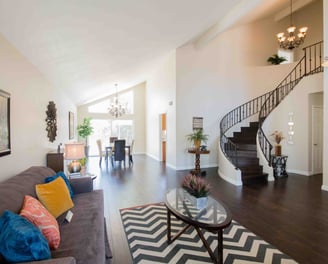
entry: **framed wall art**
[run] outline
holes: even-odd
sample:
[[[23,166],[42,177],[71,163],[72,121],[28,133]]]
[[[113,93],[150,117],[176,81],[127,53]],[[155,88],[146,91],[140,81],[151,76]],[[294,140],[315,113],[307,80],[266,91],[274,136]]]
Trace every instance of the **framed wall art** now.
[[[10,132],[10,94],[2,90],[0,90],[0,156],[8,155],[11,154]]]
[[[193,117],[193,130],[198,130],[198,129],[202,130],[203,128],[203,117]]]
[[[69,139],[73,139],[74,137],[74,113],[70,111],[69,112]]]

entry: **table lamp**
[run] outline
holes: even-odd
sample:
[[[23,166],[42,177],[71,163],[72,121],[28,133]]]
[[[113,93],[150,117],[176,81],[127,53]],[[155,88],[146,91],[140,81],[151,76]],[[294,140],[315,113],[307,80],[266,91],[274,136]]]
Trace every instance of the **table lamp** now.
[[[85,156],[85,154],[84,143],[68,143],[70,144],[65,144],[65,152],[64,156],[66,160],[72,160],[68,167],[68,171],[71,173],[76,173],[80,172],[81,168],[81,165],[79,161],[77,160],[84,158]]]

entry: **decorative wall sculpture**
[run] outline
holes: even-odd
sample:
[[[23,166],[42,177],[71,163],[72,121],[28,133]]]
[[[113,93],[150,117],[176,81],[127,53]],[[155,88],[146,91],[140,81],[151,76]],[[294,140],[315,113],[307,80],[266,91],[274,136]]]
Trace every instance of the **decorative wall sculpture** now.
[[[57,121],[56,119],[57,115],[56,111],[57,112],[55,103],[52,101],[50,101],[47,107],[47,112],[46,110],[47,117],[45,120],[47,124],[46,131],[47,131],[47,135],[49,139],[50,142],[52,142],[56,139],[57,133]]]

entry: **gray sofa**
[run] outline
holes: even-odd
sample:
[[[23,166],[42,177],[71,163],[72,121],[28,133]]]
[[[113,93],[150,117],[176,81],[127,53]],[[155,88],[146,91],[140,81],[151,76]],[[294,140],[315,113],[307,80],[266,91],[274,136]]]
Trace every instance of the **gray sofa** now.
[[[71,210],[74,214],[70,223],[64,221],[64,214],[57,219],[60,229],[61,241],[58,249],[51,252],[52,258],[48,260],[29,262],[24,263],[53,264],[99,264],[110,263],[111,254],[107,238],[104,216],[104,203],[102,190],[93,190],[93,183],[91,177],[84,177],[86,178],[72,179],[70,181],[74,194],[73,202],[74,206]],[[19,214],[24,198],[26,194],[36,197],[35,188],[35,184],[43,183],[46,177],[56,174],[52,169],[45,167],[39,167],[35,166],[28,169],[11,178],[0,183],[0,217],[6,209]]]

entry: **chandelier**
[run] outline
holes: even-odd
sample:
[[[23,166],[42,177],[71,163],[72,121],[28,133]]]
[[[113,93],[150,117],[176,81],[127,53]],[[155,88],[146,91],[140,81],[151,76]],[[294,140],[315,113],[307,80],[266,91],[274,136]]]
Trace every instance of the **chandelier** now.
[[[118,98],[117,88],[117,84],[115,84],[116,90],[114,100],[110,105],[108,109],[109,114],[110,114],[116,118],[117,118],[125,114],[126,112],[126,105],[119,103]]]
[[[292,19],[292,0],[290,2],[290,27],[287,28],[288,35],[286,37],[283,32],[277,34],[277,37],[280,47],[284,49],[288,49],[292,50],[292,49],[296,48],[303,43],[305,38],[308,27],[303,27],[299,29],[299,34],[298,32],[297,36],[295,31],[297,27],[293,26]]]

